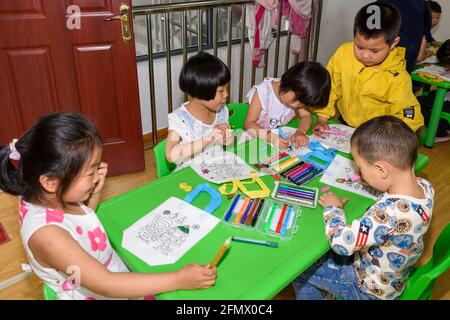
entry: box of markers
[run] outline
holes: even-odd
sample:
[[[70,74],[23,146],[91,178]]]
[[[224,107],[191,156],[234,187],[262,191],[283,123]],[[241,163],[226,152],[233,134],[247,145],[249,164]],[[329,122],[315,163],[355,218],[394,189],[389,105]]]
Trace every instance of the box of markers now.
[[[224,223],[234,227],[246,230],[254,230],[262,208],[265,201],[266,200],[261,198],[257,199],[253,199],[243,194],[244,193],[237,192],[234,196],[230,205],[227,209],[222,219]]]
[[[266,199],[260,212],[259,217],[256,223],[256,230],[259,232],[271,237],[278,238],[282,240],[288,240],[292,239],[292,236],[298,232],[298,228],[296,225],[296,220],[301,216],[301,207],[289,204],[272,199]]]
[[[314,208],[317,206],[318,196],[318,189],[313,187],[299,186],[291,183],[281,182],[276,181],[274,190],[272,192],[272,198],[291,204],[296,205],[309,207]]]

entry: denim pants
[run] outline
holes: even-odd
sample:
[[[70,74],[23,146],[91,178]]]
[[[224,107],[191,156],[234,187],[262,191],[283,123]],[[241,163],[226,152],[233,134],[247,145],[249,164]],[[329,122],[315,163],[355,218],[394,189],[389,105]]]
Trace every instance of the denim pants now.
[[[363,292],[357,287],[358,281],[352,264],[353,260],[353,256],[350,257],[337,255],[333,250],[329,251],[304,272],[293,282],[297,300],[323,300],[325,292],[332,294],[336,298],[340,297],[346,300],[379,300],[374,296]]]

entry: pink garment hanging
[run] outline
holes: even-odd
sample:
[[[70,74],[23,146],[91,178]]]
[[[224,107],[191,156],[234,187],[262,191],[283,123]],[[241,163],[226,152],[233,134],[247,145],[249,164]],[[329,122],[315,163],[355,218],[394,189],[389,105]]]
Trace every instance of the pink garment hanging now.
[[[311,12],[312,0],[282,0],[282,14],[289,22],[290,30],[293,35],[291,42],[291,52],[295,53],[299,53],[301,49],[301,38],[305,38],[307,33],[311,17]]]

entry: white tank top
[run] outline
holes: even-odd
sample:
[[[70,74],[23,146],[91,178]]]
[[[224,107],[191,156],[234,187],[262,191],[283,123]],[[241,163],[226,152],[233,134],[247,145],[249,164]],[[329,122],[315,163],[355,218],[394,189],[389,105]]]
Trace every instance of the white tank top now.
[[[253,86],[250,90],[247,95],[248,102],[250,103],[256,90],[257,90],[261,104],[262,109],[257,121],[257,124],[262,128],[271,130],[285,125],[295,116],[294,110],[283,105],[276,95],[273,89],[272,82],[279,82],[281,79],[266,77],[262,83]]]
[[[55,225],[67,231],[79,244],[84,250],[101,263],[111,272],[129,272],[129,270],[112,247],[102,226],[94,211],[81,203],[80,206],[86,214],[82,215],[66,214],[62,212],[54,210],[30,203],[20,199],[19,204],[19,219],[21,224],[20,231],[24,247],[31,267],[34,273],[48,286],[57,293],[59,299],[83,300],[104,299],[111,299],[106,297],[99,295],[81,286],[77,286],[74,280],[64,273],[51,268],[42,267],[35,259],[29,247],[28,242],[31,236],[39,229],[47,225]],[[67,273],[76,272],[76,267]]]

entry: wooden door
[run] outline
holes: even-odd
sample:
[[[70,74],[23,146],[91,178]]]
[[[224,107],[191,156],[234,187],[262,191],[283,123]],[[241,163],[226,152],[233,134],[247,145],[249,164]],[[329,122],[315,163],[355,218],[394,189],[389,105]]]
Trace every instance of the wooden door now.
[[[127,43],[122,40],[121,20],[104,20],[118,14],[122,3],[130,7],[129,18],[132,29],[131,0],[0,0],[0,145],[8,143],[15,137],[19,137],[38,117],[48,112],[63,111],[80,112],[94,121],[104,140],[104,160],[108,162],[110,167],[110,175],[114,175],[145,170],[137,79],[134,39]],[[80,15],[72,14],[76,11],[67,8],[79,8]]]

